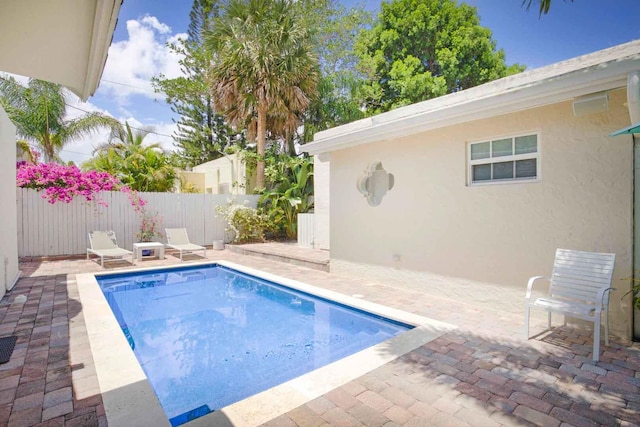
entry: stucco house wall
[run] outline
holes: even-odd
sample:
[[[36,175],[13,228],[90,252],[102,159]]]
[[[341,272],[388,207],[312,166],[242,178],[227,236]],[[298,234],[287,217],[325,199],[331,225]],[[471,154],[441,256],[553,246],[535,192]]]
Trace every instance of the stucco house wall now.
[[[203,174],[204,180],[204,193],[215,194],[247,194],[248,184],[246,174],[246,166],[241,156],[234,154],[227,157],[225,156],[193,167],[192,173],[198,173]]]
[[[630,136],[611,138],[608,134],[629,124],[629,114],[626,105],[626,88],[609,91],[609,111],[576,117],[569,101],[423,132],[396,139],[389,139],[331,152],[330,195],[330,228],[332,271],[340,271],[341,261],[379,266],[390,271],[395,269],[419,271],[519,288],[523,293],[529,276],[550,274],[556,248],[617,253],[613,286],[620,290],[611,295],[611,322],[613,335],[630,337],[630,315],[619,301],[630,285],[622,280],[632,275],[632,141]],[[511,182],[496,184],[468,185],[467,143],[537,132],[540,156],[539,180],[532,182]],[[381,161],[385,170],[394,175],[394,185],[378,206],[370,206],[355,185],[369,164]]]
[[[330,154],[314,155],[314,249],[330,250],[330,174],[331,170],[330,163]]]
[[[14,285],[18,278],[19,271],[18,266],[17,219],[16,190],[15,184],[16,180],[16,169],[15,165],[16,153],[16,129],[9,119],[4,110],[0,106],[0,182],[7,184],[0,185],[0,200],[4,201],[0,218],[0,249],[0,298]]]
[[[182,185],[189,185],[193,186],[197,193],[205,193],[205,177],[204,173],[193,172],[189,171],[180,171],[179,174],[180,179],[179,186],[177,189],[178,192],[183,192]]]

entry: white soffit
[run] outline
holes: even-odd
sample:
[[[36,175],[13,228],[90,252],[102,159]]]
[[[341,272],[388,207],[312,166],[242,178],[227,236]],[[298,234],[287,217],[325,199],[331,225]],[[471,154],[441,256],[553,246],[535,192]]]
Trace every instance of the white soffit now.
[[[579,96],[626,86],[628,73],[640,69],[640,39],[631,42],[504,78],[465,90],[400,108],[374,116],[316,133],[313,142],[303,145],[300,149],[311,154],[319,154],[386,139],[393,139],[416,133],[536,107],[562,102]]]
[[[113,34],[122,0],[2,0],[0,7],[0,70],[3,71],[62,84],[85,101],[97,88],[102,73]]]

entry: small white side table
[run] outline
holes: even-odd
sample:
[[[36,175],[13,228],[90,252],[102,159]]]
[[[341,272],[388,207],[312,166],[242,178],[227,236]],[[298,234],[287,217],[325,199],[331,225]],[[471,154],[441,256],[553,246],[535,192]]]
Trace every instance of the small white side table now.
[[[134,257],[139,261],[143,260],[142,259],[142,250],[151,250],[154,252],[154,256],[160,259],[164,259],[164,244],[157,242],[140,242],[138,243],[134,243],[133,246]]]

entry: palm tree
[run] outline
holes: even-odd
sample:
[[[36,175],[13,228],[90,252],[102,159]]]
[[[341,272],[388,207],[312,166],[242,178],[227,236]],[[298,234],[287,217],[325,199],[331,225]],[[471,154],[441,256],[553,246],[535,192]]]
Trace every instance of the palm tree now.
[[[35,79],[30,79],[26,88],[11,77],[0,77],[0,104],[5,110],[17,129],[18,136],[37,145],[43,152],[45,161],[59,161],[58,152],[70,141],[81,137],[90,135],[102,128],[113,128],[122,126],[113,118],[96,112],[86,114],[76,119],[65,119],[67,105],[62,87],[57,84]]]
[[[548,13],[551,5],[551,0],[537,0],[539,4],[539,15],[546,14]],[[529,10],[533,2],[533,0],[522,0],[522,6],[526,6],[526,10]],[[573,2],[573,0],[569,1]]]
[[[287,138],[298,128],[302,113],[309,105],[311,97],[315,95],[318,77],[318,62],[311,45],[308,31],[298,14],[299,6],[293,0],[231,0],[226,6],[222,15],[213,21],[212,29],[205,36],[205,46],[213,52],[213,63],[210,74],[211,87],[216,109],[222,112],[228,122],[237,127],[247,129],[249,138],[256,140],[258,158],[256,175],[258,189],[264,188],[264,160],[267,130],[272,135]]]
[[[124,127],[120,127],[113,129],[108,142],[99,146],[94,149],[94,157],[81,165],[84,170],[96,170],[108,172],[115,176],[124,184],[137,191],[156,192],[164,192],[171,191],[176,177],[175,169],[167,155],[158,143],[143,144],[144,139],[153,130],[150,128],[138,129],[134,132],[127,122]]]

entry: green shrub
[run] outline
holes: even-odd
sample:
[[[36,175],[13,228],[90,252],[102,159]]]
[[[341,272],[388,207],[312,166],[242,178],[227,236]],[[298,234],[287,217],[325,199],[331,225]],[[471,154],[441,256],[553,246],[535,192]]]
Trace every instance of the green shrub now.
[[[264,215],[260,213],[255,209],[248,206],[230,203],[225,206],[218,206],[215,211],[227,221],[227,226],[226,231],[233,234],[232,242],[237,243],[260,242],[264,241],[265,235],[265,230],[269,228],[268,218]]]

